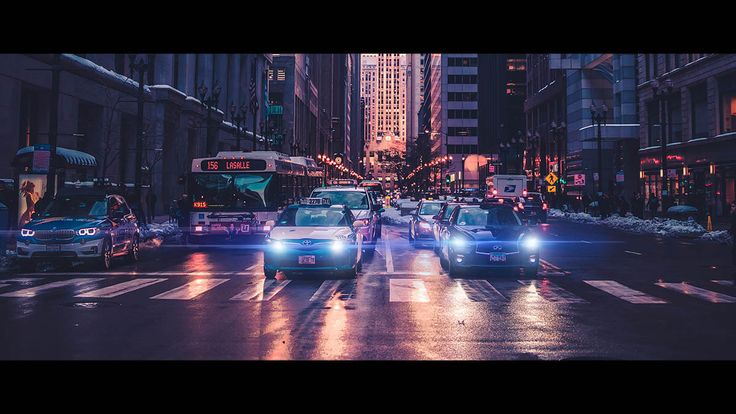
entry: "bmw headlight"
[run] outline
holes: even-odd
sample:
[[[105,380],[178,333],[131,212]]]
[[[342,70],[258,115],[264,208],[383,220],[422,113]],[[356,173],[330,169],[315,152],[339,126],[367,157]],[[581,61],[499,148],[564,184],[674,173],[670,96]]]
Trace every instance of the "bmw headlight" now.
[[[30,229],[23,228],[22,230],[21,228],[21,236],[26,237],[30,237],[34,236],[35,232],[34,230]]]
[[[77,231],[78,236],[92,236],[98,233],[100,229],[94,228],[82,228]]]
[[[338,253],[344,251],[346,246],[345,242],[341,240],[334,240],[330,245],[330,250],[335,253]]]
[[[530,250],[537,250],[539,247],[539,243],[540,243],[538,238],[533,236],[529,236],[531,237],[526,237],[522,240],[522,244],[525,249]]]

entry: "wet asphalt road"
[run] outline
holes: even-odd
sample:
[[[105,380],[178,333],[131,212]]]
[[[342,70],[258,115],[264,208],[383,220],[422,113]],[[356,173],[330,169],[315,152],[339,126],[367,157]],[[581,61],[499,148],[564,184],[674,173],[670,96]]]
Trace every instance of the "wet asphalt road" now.
[[[383,225],[383,237],[374,255],[367,259],[357,280],[304,277],[263,281],[261,252],[246,244],[235,243],[182,246],[171,243],[144,249],[141,262],[133,265],[118,261],[109,273],[77,269],[0,276],[0,359],[544,359],[736,359],[736,289],[732,283],[728,248],[713,243],[628,234],[595,226],[553,220],[537,229],[541,233],[543,265],[536,279],[512,272],[448,278],[431,249],[414,249],[407,243],[407,228]]]

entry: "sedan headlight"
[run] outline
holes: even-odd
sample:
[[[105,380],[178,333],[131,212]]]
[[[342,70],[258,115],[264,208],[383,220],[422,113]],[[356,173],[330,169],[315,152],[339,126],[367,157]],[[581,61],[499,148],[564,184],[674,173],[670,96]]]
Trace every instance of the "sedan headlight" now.
[[[345,242],[341,240],[334,240],[330,245],[330,250],[335,253],[338,253],[344,251],[346,246]]]
[[[530,250],[535,250],[539,248],[539,240],[537,237],[531,236],[530,237],[526,237],[522,240],[522,244],[525,249]]]
[[[80,236],[92,236],[98,233],[100,229],[94,228],[84,228],[78,230],[77,233]]]
[[[282,241],[278,240],[273,240],[269,239],[270,241],[270,245],[273,251],[279,253],[284,251],[285,249],[285,245]]]
[[[28,229],[23,228],[22,230],[21,228],[21,236],[26,237],[30,237],[34,236],[35,232],[34,230]]]

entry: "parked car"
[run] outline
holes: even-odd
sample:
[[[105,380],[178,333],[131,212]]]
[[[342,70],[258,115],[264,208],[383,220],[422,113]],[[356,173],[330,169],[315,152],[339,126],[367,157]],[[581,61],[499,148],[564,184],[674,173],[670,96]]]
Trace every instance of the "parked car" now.
[[[68,262],[79,260],[93,262],[106,271],[111,268],[113,258],[123,256],[132,262],[139,260],[140,231],[137,218],[122,195],[111,194],[102,189],[62,189],[42,212],[34,213],[32,220],[21,228],[17,237],[17,257],[22,269],[28,271],[35,270],[36,264],[41,260],[48,260]]]

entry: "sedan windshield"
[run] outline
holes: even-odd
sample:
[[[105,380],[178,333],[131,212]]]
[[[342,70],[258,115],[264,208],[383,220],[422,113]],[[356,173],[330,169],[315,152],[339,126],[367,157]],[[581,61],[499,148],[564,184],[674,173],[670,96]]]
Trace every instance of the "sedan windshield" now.
[[[477,208],[461,208],[457,216],[456,225],[461,226],[521,226],[521,222],[511,208],[499,207],[493,207],[486,209]]]
[[[278,226],[295,226],[318,227],[331,227],[348,226],[348,217],[340,210],[328,208],[321,208],[306,207],[302,208],[287,208],[281,215],[278,222]]]
[[[328,198],[331,200],[331,204],[335,205],[344,205],[353,210],[365,210],[369,209],[369,202],[367,194],[365,191],[323,191],[315,190],[311,197],[318,198]]]
[[[442,207],[442,203],[422,203],[422,205],[420,209],[418,214],[421,215],[436,215]]]
[[[45,217],[87,217],[91,216],[96,217],[107,215],[107,199],[103,196],[66,196],[54,199],[40,216]]]

